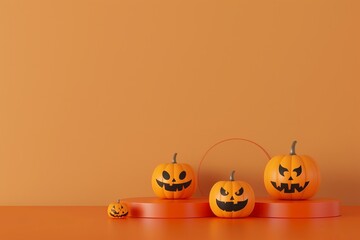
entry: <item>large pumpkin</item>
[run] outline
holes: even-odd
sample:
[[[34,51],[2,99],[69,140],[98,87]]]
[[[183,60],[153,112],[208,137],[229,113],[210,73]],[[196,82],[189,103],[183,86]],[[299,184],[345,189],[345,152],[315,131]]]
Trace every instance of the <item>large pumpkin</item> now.
[[[221,217],[232,218],[245,217],[250,215],[254,208],[255,204],[255,195],[253,190],[249,184],[245,182],[241,181],[234,181],[234,170],[230,176],[230,181],[220,181],[214,184],[210,191],[209,200],[210,207],[212,211],[216,216]]]
[[[320,175],[318,167],[315,161],[311,157],[303,155],[296,155],[295,150],[296,140],[292,144],[289,155],[281,155],[273,157],[266,165],[264,173],[264,182],[267,192],[273,197],[277,199],[285,199],[292,200],[307,199],[313,196],[317,192],[320,182]]]
[[[196,176],[192,168],[189,164],[181,163],[181,164],[176,162],[176,158],[177,154],[175,153],[173,157],[172,163],[158,165],[153,172],[152,177],[152,188],[154,192],[158,197],[163,198],[173,199],[188,198],[192,196],[196,189]]]
[[[127,205],[119,200],[115,203],[112,203],[108,205],[107,213],[110,218],[123,218],[127,216],[128,214],[128,209]]]

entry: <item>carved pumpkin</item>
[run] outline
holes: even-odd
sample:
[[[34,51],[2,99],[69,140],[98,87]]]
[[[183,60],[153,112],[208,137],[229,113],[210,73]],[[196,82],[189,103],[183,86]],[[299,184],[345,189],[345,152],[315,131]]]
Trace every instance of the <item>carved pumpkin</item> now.
[[[175,153],[173,157],[172,163],[166,164],[161,164],[157,166],[153,172],[152,177],[152,188],[154,192],[158,197],[163,198],[173,199],[188,198],[192,196],[196,189],[196,176],[191,166],[187,164],[183,163],[177,163],[176,158],[177,154]]]
[[[286,199],[290,200],[307,199],[313,196],[317,192],[320,182],[320,174],[316,163],[311,157],[296,155],[295,150],[296,141],[293,141],[289,155],[281,155],[273,157],[266,165],[264,173],[264,182],[267,192],[273,197],[279,199]]]
[[[117,203],[113,203],[109,204],[107,211],[109,217],[114,218],[123,218],[127,216],[128,214],[128,208],[126,204],[121,202],[122,201],[118,200]]]
[[[234,181],[234,172],[233,170],[230,176],[230,181],[220,181],[214,184],[210,191],[209,199],[210,207],[212,211],[216,216],[221,217],[232,218],[245,217],[250,215],[254,208],[255,204],[255,196],[254,192],[252,188],[248,183],[241,181]]]

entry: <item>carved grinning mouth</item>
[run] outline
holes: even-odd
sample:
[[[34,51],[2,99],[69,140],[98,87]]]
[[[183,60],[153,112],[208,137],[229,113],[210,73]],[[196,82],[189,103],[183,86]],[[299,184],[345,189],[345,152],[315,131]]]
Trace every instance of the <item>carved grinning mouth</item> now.
[[[289,188],[289,184],[285,183],[281,183],[281,185],[279,186],[276,185],[276,182],[271,181],[271,183],[274,187],[275,188],[280,192],[284,190],[284,193],[294,193],[296,189],[299,192],[301,192],[308,186],[309,182],[310,181],[305,182],[305,184],[302,188],[299,183],[294,184],[290,184],[290,190]]]
[[[112,217],[123,217],[128,215],[128,212],[121,214],[119,214],[121,213],[113,209],[111,209],[110,214]]]
[[[235,204],[234,202],[223,202],[217,199],[216,200],[217,206],[222,210],[228,212],[238,211],[242,209],[247,205],[248,199],[247,199],[243,201],[239,201],[239,202]]]
[[[172,192],[179,191],[180,191],[187,188],[188,187],[189,187],[192,181],[191,179],[190,181],[183,183],[175,184],[175,183],[171,185],[167,183],[162,182],[156,179],[158,185],[162,188],[164,185],[165,190],[170,191],[174,191]]]

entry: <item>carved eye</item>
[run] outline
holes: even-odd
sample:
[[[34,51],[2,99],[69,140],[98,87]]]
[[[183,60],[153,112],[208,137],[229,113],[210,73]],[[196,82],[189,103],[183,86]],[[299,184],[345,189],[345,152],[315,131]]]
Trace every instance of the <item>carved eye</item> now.
[[[179,179],[182,180],[186,177],[186,173],[187,172],[183,171],[179,174]]]
[[[302,172],[302,168],[300,165],[299,167],[293,170],[294,173],[295,171],[297,175],[295,176],[299,176]]]
[[[162,174],[163,178],[167,180],[171,179],[170,178],[170,174],[166,171],[163,171]]]
[[[284,176],[284,172],[287,171],[288,171],[288,169],[283,167],[284,166],[279,165],[279,173],[283,176]]]
[[[221,187],[220,191],[221,195],[226,196],[230,193],[228,192],[223,188]]]
[[[239,196],[243,194],[244,191],[242,187],[236,192],[235,191],[235,195]]]

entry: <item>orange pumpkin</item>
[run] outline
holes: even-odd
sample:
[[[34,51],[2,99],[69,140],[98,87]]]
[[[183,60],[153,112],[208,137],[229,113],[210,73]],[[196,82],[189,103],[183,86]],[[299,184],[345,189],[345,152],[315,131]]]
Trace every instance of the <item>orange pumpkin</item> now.
[[[270,196],[277,199],[286,199],[290,200],[307,199],[313,196],[318,190],[320,182],[320,173],[317,164],[311,157],[302,155],[296,155],[295,150],[296,140],[292,144],[289,155],[281,155],[273,157],[266,165],[264,173],[264,181],[265,187]]]
[[[161,164],[157,166],[153,172],[152,177],[152,188],[154,192],[158,197],[163,198],[173,199],[188,198],[192,196],[196,189],[196,176],[191,166],[187,164],[183,163],[177,163],[176,158],[177,154],[175,153],[173,157],[172,163],[166,164]]]
[[[248,183],[241,181],[234,181],[234,172],[233,170],[230,176],[230,181],[220,181],[214,184],[210,191],[209,200],[210,207],[212,211],[216,216],[220,217],[233,218],[246,217],[250,215],[254,208],[255,204],[255,196],[254,192],[252,188]]]
[[[123,218],[127,216],[128,214],[128,209],[127,205],[119,200],[118,199],[117,203],[113,203],[109,204],[107,211],[109,217],[114,218]]]

